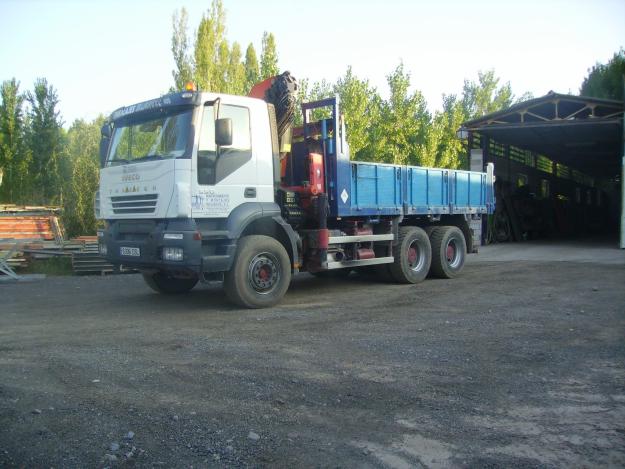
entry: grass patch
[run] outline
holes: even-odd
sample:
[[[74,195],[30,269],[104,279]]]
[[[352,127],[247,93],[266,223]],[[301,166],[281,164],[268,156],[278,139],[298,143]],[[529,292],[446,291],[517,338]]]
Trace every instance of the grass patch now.
[[[53,257],[46,259],[38,259],[32,260],[28,266],[20,269],[20,273],[31,274],[44,274],[50,276],[62,276],[73,275],[72,263],[71,256],[59,256],[57,257]]]

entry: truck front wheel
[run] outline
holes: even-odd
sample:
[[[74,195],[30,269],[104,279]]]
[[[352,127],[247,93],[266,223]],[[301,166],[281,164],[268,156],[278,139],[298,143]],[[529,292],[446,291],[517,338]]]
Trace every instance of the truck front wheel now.
[[[464,266],[466,255],[466,241],[461,230],[454,226],[438,226],[431,231],[430,236],[433,256],[430,274],[434,277],[443,278],[453,278],[458,276],[462,270]]]
[[[393,248],[393,255],[395,259],[393,263],[388,265],[388,271],[393,280],[400,283],[411,283],[415,284],[424,280],[429,271],[432,259],[432,251],[429,238],[424,230],[418,227],[405,226],[399,228],[399,238],[397,243]]]
[[[291,276],[290,259],[284,247],[276,240],[267,236],[251,235],[240,239],[232,268],[224,274],[224,289],[229,299],[238,305],[249,308],[261,308],[273,306],[281,300],[289,287]]]
[[[164,272],[159,271],[155,273],[142,272],[144,280],[149,287],[155,291],[162,294],[177,294],[184,293],[191,290],[198,282],[198,278],[178,278],[170,276]]]

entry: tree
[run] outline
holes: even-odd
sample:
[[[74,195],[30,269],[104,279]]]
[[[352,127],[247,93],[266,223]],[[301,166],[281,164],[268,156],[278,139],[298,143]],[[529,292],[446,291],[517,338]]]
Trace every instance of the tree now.
[[[0,177],[2,181],[0,185],[0,200],[11,203],[23,202],[27,192],[29,154],[24,143],[24,121],[23,108],[24,96],[19,93],[19,82],[15,78],[3,82],[0,88]]]
[[[63,221],[68,235],[72,236],[95,233],[97,223],[93,211],[95,193],[98,189],[99,177],[99,151],[100,129],[104,122],[104,116],[100,116],[93,121],[89,123],[81,119],[74,121],[67,134],[64,160],[66,164],[64,169],[63,202]]]
[[[383,136],[385,142],[381,149],[383,161],[398,164],[420,164],[425,156],[423,153],[426,149],[424,145],[431,117],[427,110],[427,105],[425,99],[419,90],[410,93],[410,74],[404,71],[403,63],[400,63],[397,67],[387,78],[390,90],[390,97],[382,106],[380,126],[384,129]]]
[[[215,72],[215,82],[214,91],[218,92],[229,93],[230,84],[228,82],[228,74],[230,62],[230,49],[227,40],[223,39],[222,40],[219,45],[217,55],[218,58],[217,65]]]
[[[463,89],[462,100],[462,106],[468,120],[509,107],[513,102],[513,94],[509,81],[498,88],[500,79],[495,76],[494,70],[478,71],[478,82],[465,80]]]
[[[258,61],[255,49],[251,42],[246,49],[244,68],[245,66],[245,74],[246,88],[245,86],[246,93],[257,83],[260,81],[260,73]]]
[[[584,80],[580,89],[580,94],[586,96],[598,98],[619,100],[623,102],[624,98],[625,62],[625,51],[622,47],[612,58],[607,64],[595,64],[592,68],[588,70],[588,75]]]
[[[311,87],[308,79],[304,79],[298,83],[298,88],[296,100],[296,106],[299,111],[301,110],[301,104],[305,102],[311,102],[321,100],[333,96],[333,85],[324,79],[320,81],[313,82]],[[317,108],[317,109],[312,110],[311,120],[316,120],[325,119],[331,116],[330,110],[327,108]],[[297,112],[295,119],[295,125],[302,125],[303,121],[302,112]]]
[[[309,79],[305,78],[298,79],[298,85],[296,97],[296,107],[297,111],[294,117],[294,125],[299,126],[303,125],[303,115],[301,109],[302,104],[309,101]]]
[[[225,70],[219,68],[223,61],[223,43],[225,35],[225,13],[221,0],[213,0],[210,10],[202,16],[197,32],[194,53],[194,80],[198,88],[205,91],[222,91],[218,88],[223,84],[223,75]],[[222,57],[220,61],[220,49]]]
[[[454,95],[443,95],[443,107],[442,111],[436,112],[432,121],[432,128],[428,135],[429,144],[434,153],[429,155],[435,159],[423,163],[430,166],[448,168],[459,168],[466,167],[466,149],[464,143],[456,137],[456,133],[466,119],[466,115],[461,101]]]
[[[33,92],[28,92],[26,98],[29,104],[28,118],[30,124],[27,135],[28,146],[32,156],[30,167],[30,173],[33,184],[33,194],[32,201],[36,203],[50,204],[59,202],[60,191],[59,182],[59,160],[62,148],[62,123],[57,106],[59,101],[56,90],[48,84],[46,78],[40,78],[35,81]]]
[[[171,50],[175,66],[172,72],[174,84],[170,91],[182,90],[188,81],[193,80],[199,90],[235,94],[247,94],[253,85],[264,79],[279,73],[276,45],[274,35],[265,31],[262,41],[262,51],[260,65],[253,45],[249,43],[243,61],[241,45],[235,41],[230,45],[226,37],[226,13],[221,0],[212,0],[210,8],[202,15],[196,32],[193,53],[189,54],[188,24],[188,14],[184,8],[174,11],[172,18],[172,29]]]
[[[239,43],[235,41],[232,46],[229,57],[229,62],[227,72],[227,89],[228,93],[236,95],[242,95],[247,94],[248,90],[247,86],[246,69],[244,64],[242,61],[242,52]]]
[[[333,96],[333,85],[325,79],[321,79],[323,80],[314,82],[310,88],[307,92],[307,101],[316,101],[324,99]]]
[[[347,138],[350,149],[350,153],[355,159],[366,160],[374,157],[376,155],[366,152],[373,150],[371,140],[373,135],[374,127],[380,119],[379,104],[379,97],[375,89],[371,87],[368,80],[362,80],[355,76],[350,65],[343,77],[339,78],[334,87],[334,92],[339,95],[342,112],[344,116],[347,129]]]
[[[183,6],[179,14],[176,9],[172,17],[173,33],[171,43],[171,50],[174,58],[175,68],[172,72],[174,80],[174,88],[179,91],[184,89],[185,85],[193,78],[193,66],[189,54],[189,42],[187,34],[188,26],[188,15],[186,10]]]
[[[265,31],[262,40],[262,48],[260,62],[260,67],[261,79],[263,80],[276,75],[279,74],[278,57],[274,35]]]

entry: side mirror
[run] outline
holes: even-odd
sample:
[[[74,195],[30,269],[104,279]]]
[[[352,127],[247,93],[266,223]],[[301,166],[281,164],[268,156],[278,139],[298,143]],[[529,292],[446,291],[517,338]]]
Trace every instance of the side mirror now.
[[[111,137],[111,128],[110,124],[106,123],[101,128],[101,137],[99,151],[100,162],[100,166],[102,169],[105,165],[108,151]]]
[[[227,146],[232,145],[233,136],[232,133],[232,118],[220,118],[215,121],[215,142],[217,146]]]
[[[101,128],[101,135],[104,137],[110,138],[111,136],[111,130],[112,132],[111,126],[109,123],[105,123]]]

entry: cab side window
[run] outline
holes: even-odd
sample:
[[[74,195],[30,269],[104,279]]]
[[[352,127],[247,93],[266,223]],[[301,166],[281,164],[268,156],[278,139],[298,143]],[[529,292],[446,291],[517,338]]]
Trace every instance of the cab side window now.
[[[215,107],[211,104],[205,105],[200,132],[200,139],[198,151],[198,183],[205,185],[215,185],[238,169],[251,159],[252,154],[249,109],[244,107],[221,104],[219,108],[219,116],[215,116]],[[215,144],[215,121],[216,117],[232,119],[233,138],[232,145],[217,148]]]

